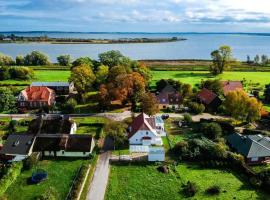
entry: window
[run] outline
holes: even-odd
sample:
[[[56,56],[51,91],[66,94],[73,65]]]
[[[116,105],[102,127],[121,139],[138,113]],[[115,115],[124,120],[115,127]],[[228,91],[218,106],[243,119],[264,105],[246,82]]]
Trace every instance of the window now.
[[[62,155],[64,155],[65,151],[64,153],[64,149],[62,152]]]
[[[87,152],[83,152],[83,155],[87,154],[85,153]]]
[[[148,132],[146,132],[146,135],[148,135]]]
[[[250,159],[252,160],[250,161],[255,162],[259,160],[258,157],[254,157]]]

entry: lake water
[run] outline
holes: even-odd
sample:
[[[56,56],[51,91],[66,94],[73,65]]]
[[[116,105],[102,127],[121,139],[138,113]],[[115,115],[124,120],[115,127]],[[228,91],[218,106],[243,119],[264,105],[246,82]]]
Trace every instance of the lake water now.
[[[81,38],[104,38],[108,39],[127,38],[153,38],[176,37],[182,37],[187,39],[186,41],[182,41],[163,43],[124,44],[52,44],[38,43],[16,44],[0,44],[0,52],[10,55],[14,57],[20,54],[24,55],[34,50],[38,50],[48,54],[53,62],[56,61],[56,57],[61,54],[69,54],[74,58],[82,56],[89,56],[94,59],[98,58],[98,54],[109,50],[120,50],[125,55],[135,59],[210,59],[210,52],[222,45],[228,45],[232,47],[234,57],[240,60],[246,60],[247,55],[249,55],[253,58],[257,54],[265,54],[270,56],[270,35],[248,34],[215,34],[181,33],[152,33],[154,34],[146,33],[61,33],[47,32],[45,33],[39,32],[37,33],[15,33],[16,35],[35,36],[46,35],[50,37]]]

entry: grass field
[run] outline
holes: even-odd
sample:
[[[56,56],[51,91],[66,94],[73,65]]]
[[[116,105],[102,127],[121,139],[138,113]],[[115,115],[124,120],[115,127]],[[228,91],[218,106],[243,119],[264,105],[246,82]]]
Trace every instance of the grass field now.
[[[169,174],[164,174],[157,171],[156,166],[152,165],[138,166],[140,165],[114,165],[111,167],[110,180],[108,185],[105,200],[135,200],[139,199],[156,200],[175,200],[186,199],[181,188],[182,182],[185,183],[189,180],[196,182],[199,188],[199,192],[191,199],[217,199],[221,200],[236,199],[269,199],[269,196],[264,196],[263,192],[257,192],[254,190],[247,184],[236,174],[227,171],[215,169],[201,169],[195,164],[190,165],[186,164],[180,164],[175,168],[180,175],[180,177],[171,171]],[[209,196],[205,194],[205,189],[215,184],[221,186],[222,193],[217,196]]]
[[[153,78],[151,84],[153,87],[155,83],[155,82],[161,79],[167,79],[172,78],[170,79],[180,80],[181,82],[188,83],[194,86],[194,85],[199,83],[202,81],[200,80],[219,78],[223,80],[242,80],[245,78],[248,82],[259,83],[263,86],[270,83],[270,72],[225,72],[221,75],[214,77],[208,72],[202,71],[152,71]]]
[[[71,185],[73,179],[76,174],[79,167],[81,166],[82,162],[87,162],[87,161],[80,160],[68,161],[52,160],[44,160],[40,161],[37,167],[46,170],[48,173],[48,179],[45,181],[37,185],[33,184],[27,184],[27,180],[31,177],[32,173],[35,169],[24,171],[21,174],[13,184],[9,188],[5,194],[8,198],[10,200],[22,199],[33,200],[44,192],[50,187],[53,187],[58,195],[57,199],[65,199]]]

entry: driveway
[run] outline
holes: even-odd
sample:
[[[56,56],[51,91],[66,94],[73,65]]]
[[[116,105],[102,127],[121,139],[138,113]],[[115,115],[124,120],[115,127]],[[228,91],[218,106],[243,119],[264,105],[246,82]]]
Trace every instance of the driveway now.
[[[109,161],[111,155],[111,151],[107,151],[100,154],[94,174],[93,179],[89,187],[88,193],[86,199],[89,200],[103,200],[105,195],[107,185],[108,181],[109,173],[110,170]]]

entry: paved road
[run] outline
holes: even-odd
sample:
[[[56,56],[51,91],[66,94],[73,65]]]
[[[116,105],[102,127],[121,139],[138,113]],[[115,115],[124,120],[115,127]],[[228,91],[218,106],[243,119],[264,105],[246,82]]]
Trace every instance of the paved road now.
[[[108,179],[110,168],[109,163],[109,159],[111,155],[111,151],[107,151],[100,154],[99,159],[97,164],[96,169],[94,173],[93,179],[90,185],[89,184],[89,189],[88,194],[86,199],[89,200],[103,200],[105,195]]]

